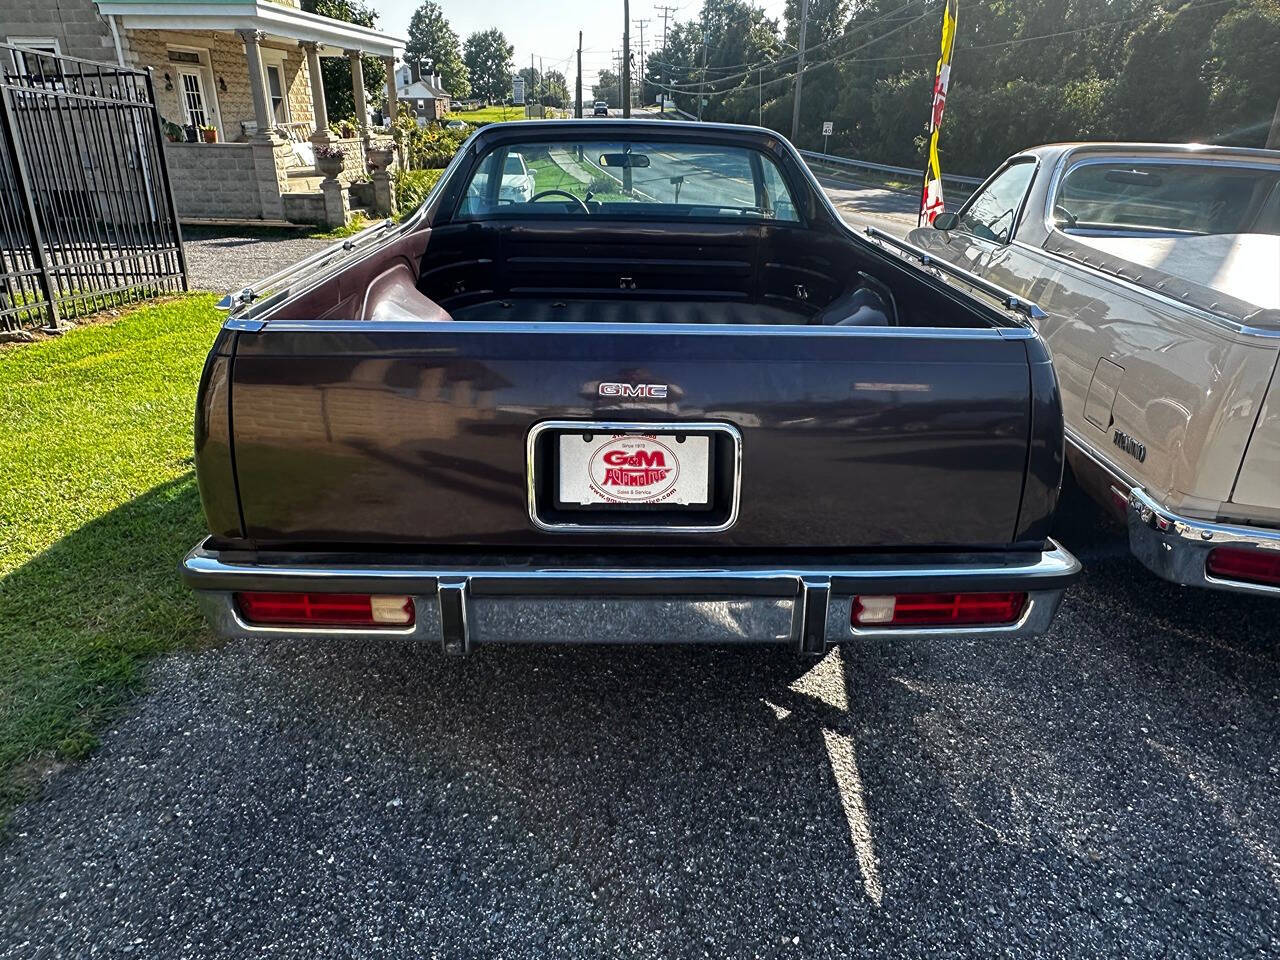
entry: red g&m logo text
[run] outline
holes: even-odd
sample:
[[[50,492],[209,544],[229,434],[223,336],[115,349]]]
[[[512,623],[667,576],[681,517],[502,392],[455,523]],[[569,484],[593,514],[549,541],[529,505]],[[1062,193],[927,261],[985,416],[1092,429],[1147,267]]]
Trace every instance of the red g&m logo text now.
[[[599,448],[590,459],[589,472],[591,482],[601,496],[613,499],[640,502],[651,502],[663,499],[673,490],[679,471],[679,459],[671,448],[652,437],[622,436]]]

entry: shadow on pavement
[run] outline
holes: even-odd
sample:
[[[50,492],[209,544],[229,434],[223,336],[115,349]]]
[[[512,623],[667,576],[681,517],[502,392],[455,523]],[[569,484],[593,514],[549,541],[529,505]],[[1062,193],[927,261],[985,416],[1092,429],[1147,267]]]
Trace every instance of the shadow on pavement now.
[[[0,921],[0,940],[73,952],[77,935],[111,953],[135,941],[144,954],[177,943],[191,956],[922,956],[1238,956],[1269,951],[1277,940],[1275,900],[1280,893],[1280,815],[1274,802],[1279,688],[1273,606],[1249,599],[1177,589],[1147,576],[1087,510],[1063,536],[1090,564],[1049,637],[1025,643],[953,642],[847,645],[815,664],[780,650],[489,648],[458,662],[402,643],[236,643],[164,660],[139,714],[114,729],[100,754],[14,820],[20,834],[0,855],[0,900],[18,907]]]

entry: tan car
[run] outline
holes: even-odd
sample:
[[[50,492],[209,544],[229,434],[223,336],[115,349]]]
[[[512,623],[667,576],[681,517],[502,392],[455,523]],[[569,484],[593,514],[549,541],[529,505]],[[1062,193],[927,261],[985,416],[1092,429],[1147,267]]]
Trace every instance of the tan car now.
[[[940,215],[934,227],[914,230],[908,240],[925,255],[950,262],[1039,306],[1034,323],[1051,350],[1064,406],[1069,464],[1078,480],[1097,500],[1125,516],[1133,552],[1152,572],[1177,583],[1280,596],[1280,378],[1276,374],[1280,335],[1280,152],[1185,145],[1091,143],[1042,146],[1011,157],[955,214]]]

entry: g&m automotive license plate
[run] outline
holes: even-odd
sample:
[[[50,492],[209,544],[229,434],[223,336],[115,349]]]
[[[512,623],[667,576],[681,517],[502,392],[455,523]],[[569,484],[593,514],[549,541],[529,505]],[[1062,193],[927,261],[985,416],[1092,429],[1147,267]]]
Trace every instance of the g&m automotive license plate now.
[[[559,436],[558,460],[559,468],[558,499],[561,504],[589,506],[602,505],[658,505],[692,508],[710,506],[711,437],[704,435],[666,433],[644,434],[566,434]]]

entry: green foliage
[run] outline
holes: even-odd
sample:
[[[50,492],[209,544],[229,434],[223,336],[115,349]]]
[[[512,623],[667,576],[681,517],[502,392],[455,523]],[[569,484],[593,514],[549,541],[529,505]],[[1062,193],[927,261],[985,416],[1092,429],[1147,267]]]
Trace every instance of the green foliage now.
[[[356,112],[349,59],[345,57],[322,57],[321,64],[323,86],[329,116],[354,116]],[[301,6],[304,11],[364,27],[377,27],[378,13],[358,0],[302,0]],[[376,110],[385,100],[386,71],[382,60],[377,57],[364,57],[361,62],[367,106]]]
[[[440,6],[432,0],[425,0],[415,11],[410,22],[404,61],[418,68],[420,75],[439,73],[444,89],[457,99],[472,93],[468,71],[463,61],[458,37],[445,17]]]
[[[516,75],[524,79],[526,84],[526,98],[532,102],[539,102],[543,105],[560,109],[572,105],[572,96],[569,90],[567,80],[562,72],[555,70],[548,71],[544,74],[532,67],[526,67],[519,70]]]
[[[443,169],[429,169],[427,170],[398,170],[395,176],[395,190],[397,206],[397,219],[402,219],[416,210],[423,203],[442,175]]]
[[[597,82],[592,88],[592,100],[605,100],[611,108],[621,107],[621,96],[620,79],[617,73],[607,69],[603,69],[598,72]],[[584,104],[584,112],[588,106]]]
[[[193,400],[206,353],[223,319],[209,294],[139,308],[113,323],[80,327],[55,340],[0,349],[0,521],[0,819],[57,762],[82,757],[125,697],[144,680],[146,661],[155,654],[196,643],[204,634],[198,609],[174,570],[177,560],[205,532],[191,466]]]
[[[1267,108],[1280,101],[1280,65],[1276,62],[1280,49],[1280,3],[1256,3],[1231,12],[1221,19],[1214,28],[1209,41],[1210,60],[1209,64],[1210,106],[1215,126],[1225,143],[1256,146],[1265,142],[1269,120]]]
[[[463,57],[471,79],[474,94],[488,101],[502,101],[510,97],[512,75],[511,64],[514,48],[497,27],[488,30],[472,33],[466,40]]]
[[[941,142],[944,170],[983,175],[1011,153],[1036,143],[1080,139],[1204,140],[1263,146],[1280,93],[1276,54],[1280,47],[1280,0],[1005,0],[989,3],[961,3],[951,88]],[[806,40],[808,49],[798,144],[810,148],[822,147],[821,123],[834,122],[830,151],[882,162],[921,165],[932,81],[940,39],[941,3],[904,14],[900,0],[810,0]],[[672,25],[665,46],[653,51],[645,65],[645,103],[653,102],[659,89],[669,89],[680,109],[697,114],[699,93],[706,97],[703,119],[754,123],[762,113],[765,124],[789,135],[801,0],[787,0],[781,24],[741,0],[705,0],[697,21]],[[616,76],[602,71],[594,95],[616,104]]]

